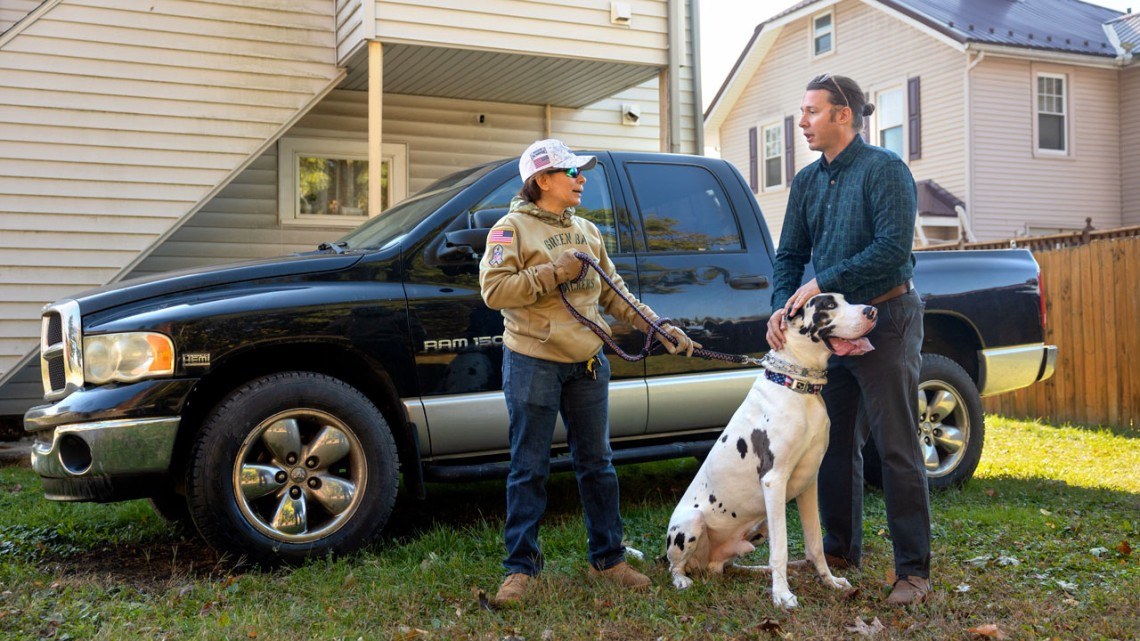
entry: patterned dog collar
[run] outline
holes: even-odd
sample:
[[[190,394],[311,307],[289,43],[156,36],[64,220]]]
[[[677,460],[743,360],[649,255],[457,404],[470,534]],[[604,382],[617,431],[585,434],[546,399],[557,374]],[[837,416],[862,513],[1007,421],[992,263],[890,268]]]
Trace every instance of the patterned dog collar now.
[[[808,383],[797,379],[791,376],[765,369],[765,377],[770,381],[782,385],[791,389],[796,392],[806,394],[819,394],[823,388],[823,384]]]

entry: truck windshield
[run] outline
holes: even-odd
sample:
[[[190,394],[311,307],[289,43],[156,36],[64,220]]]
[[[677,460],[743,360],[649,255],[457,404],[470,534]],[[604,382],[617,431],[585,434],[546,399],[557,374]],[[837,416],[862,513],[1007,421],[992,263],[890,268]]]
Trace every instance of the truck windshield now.
[[[385,248],[397,243],[420,222],[426,218],[467,186],[500,164],[496,162],[479,166],[454,173],[438,180],[420,192],[390,208],[361,225],[339,240],[346,249],[364,249]]]

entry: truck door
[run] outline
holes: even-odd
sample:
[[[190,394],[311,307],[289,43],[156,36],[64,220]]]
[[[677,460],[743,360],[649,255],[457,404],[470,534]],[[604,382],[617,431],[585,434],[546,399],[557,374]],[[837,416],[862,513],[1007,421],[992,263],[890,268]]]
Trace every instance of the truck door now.
[[[639,242],[637,260],[641,300],[660,315],[669,318],[708,350],[759,357],[767,350],[765,331],[770,309],[771,282],[770,241],[760,225],[758,207],[736,172],[726,165],[686,159],[669,159],[658,162],[623,162],[622,178]],[[758,371],[755,367],[714,360],[668,355],[661,347],[646,360],[650,433],[722,428],[746,394]]]
[[[477,265],[459,266],[436,260],[437,243],[429,243],[421,256],[411,260],[406,289],[413,334],[423,338],[415,347],[416,371],[422,390],[422,410],[430,443],[425,442],[422,429],[420,446],[432,456],[508,450],[508,417],[501,389],[503,319],[499,312],[486,307],[480,295]],[[592,220],[600,229],[618,271],[634,291],[638,284],[628,213],[614,197],[614,170],[606,154],[599,154],[597,166],[585,174],[587,179],[578,215]],[[644,433],[646,424],[646,392],[642,365],[611,357],[613,377],[610,405],[611,432],[614,437]],[[484,192],[469,198],[447,230],[489,228],[503,215],[522,186],[516,163],[508,163],[510,169],[496,170],[480,182]],[[636,351],[636,329],[606,317],[623,349]],[[556,444],[565,443],[565,430],[560,421],[554,438]]]

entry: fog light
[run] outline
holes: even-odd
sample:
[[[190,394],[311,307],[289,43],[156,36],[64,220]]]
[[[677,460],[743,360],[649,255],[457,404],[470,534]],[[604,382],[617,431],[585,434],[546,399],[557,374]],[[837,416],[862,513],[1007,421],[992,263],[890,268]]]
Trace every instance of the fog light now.
[[[77,476],[83,474],[89,470],[93,461],[90,446],[81,438],[73,434],[66,434],[59,439],[59,456],[61,464],[69,473]]]

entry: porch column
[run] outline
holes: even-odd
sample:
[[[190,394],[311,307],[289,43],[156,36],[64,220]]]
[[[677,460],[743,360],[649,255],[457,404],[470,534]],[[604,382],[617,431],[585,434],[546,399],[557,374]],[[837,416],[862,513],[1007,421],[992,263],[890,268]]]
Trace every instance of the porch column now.
[[[380,213],[382,201],[382,145],[383,77],[383,58],[382,43],[371,39],[368,44],[368,216],[374,216]]]

